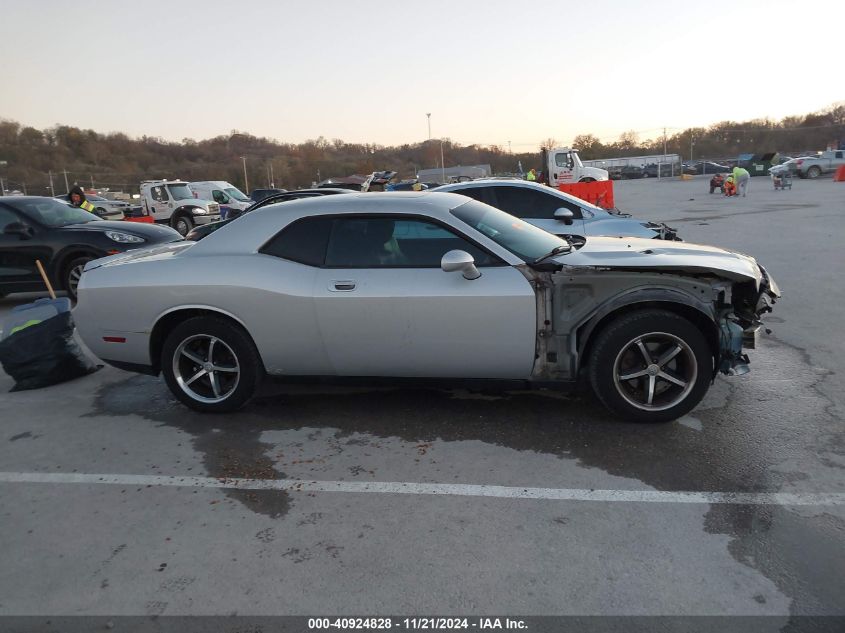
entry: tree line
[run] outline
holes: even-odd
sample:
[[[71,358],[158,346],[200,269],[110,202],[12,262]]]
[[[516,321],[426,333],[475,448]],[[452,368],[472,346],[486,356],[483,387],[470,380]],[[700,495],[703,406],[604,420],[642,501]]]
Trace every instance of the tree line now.
[[[391,146],[354,143],[321,138],[293,144],[237,131],[201,141],[185,138],[180,143],[147,136],[132,138],[122,133],[101,133],[60,124],[43,130],[0,118],[0,176],[9,190],[16,189],[35,195],[64,194],[67,183],[135,193],[144,179],[226,180],[246,190],[270,185],[290,189],[305,187],[323,179],[390,169],[403,178],[413,177],[419,169],[440,167],[441,140]],[[724,121],[705,128],[690,128],[667,136],[641,140],[635,131],[625,132],[614,142],[604,143],[593,134],[578,134],[571,143],[585,160],[663,153],[665,144],[666,151],[688,157],[691,148],[695,157],[718,159],[735,157],[738,153],[778,151],[794,155],[822,149],[832,143],[845,142],[845,103],[838,103],[817,112],[778,120],[760,119],[739,122]],[[445,138],[441,143],[446,166],[489,164],[495,174],[511,174],[532,168],[541,169],[539,149],[567,144],[550,138],[538,143],[537,151],[512,153],[501,146],[462,145]]]

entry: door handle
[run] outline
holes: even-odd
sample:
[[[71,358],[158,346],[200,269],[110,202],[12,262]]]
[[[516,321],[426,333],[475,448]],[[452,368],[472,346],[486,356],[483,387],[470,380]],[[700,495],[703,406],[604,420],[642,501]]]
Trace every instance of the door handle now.
[[[347,292],[352,291],[356,288],[356,282],[352,280],[335,280],[330,283],[329,289],[333,291]]]

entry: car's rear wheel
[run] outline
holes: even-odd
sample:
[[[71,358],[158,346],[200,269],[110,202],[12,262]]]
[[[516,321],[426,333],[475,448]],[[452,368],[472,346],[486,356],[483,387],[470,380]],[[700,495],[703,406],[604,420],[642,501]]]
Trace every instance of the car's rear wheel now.
[[[632,421],[659,422],[674,420],[692,410],[706,394],[711,380],[713,357],[707,341],[697,326],[679,315],[664,310],[643,310],[626,315],[611,323],[602,330],[592,350],[589,361],[589,375],[595,393],[606,407],[621,417]]]
[[[80,256],[69,261],[65,266],[62,280],[64,288],[71,299],[75,301],[77,298],[77,291],[83,270],[86,264],[94,259],[94,257],[88,256]]]
[[[194,224],[190,218],[184,215],[179,215],[175,220],[173,224],[173,228],[182,236],[186,236],[191,229],[193,228]]]
[[[242,327],[225,319],[212,316],[198,316],[190,319],[176,326],[166,339],[162,352],[161,365],[167,384],[175,396],[184,404],[193,409],[203,412],[226,412],[238,409],[251,399],[263,375],[263,367],[258,353],[252,340]]]

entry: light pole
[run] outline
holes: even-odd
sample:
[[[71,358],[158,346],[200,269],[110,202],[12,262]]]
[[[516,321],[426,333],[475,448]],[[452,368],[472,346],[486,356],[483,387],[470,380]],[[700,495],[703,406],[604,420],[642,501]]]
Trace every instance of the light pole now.
[[[430,121],[431,113],[427,113],[426,116],[427,116],[428,128],[428,139],[430,142],[431,138],[431,128]]]
[[[246,163],[246,158],[245,156],[241,156],[241,158],[243,162],[243,166],[245,183],[245,188],[247,194],[249,191],[247,176]]]
[[[445,177],[445,166],[443,148],[443,144],[442,139],[440,139],[441,161],[441,168],[442,180],[444,183],[446,182]]]

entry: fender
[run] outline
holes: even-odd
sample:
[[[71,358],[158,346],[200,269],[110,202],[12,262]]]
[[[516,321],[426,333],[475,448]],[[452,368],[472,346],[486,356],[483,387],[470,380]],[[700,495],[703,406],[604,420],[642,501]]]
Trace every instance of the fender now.
[[[175,216],[181,213],[187,213],[192,216],[191,209],[202,209],[204,208],[195,204],[185,204],[173,210],[171,217]]]
[[[576,365],[580,364],[579,360],[596,327],[605,316],[623,307],[634,306],[639,303],[658,302],[680,304],[695,309],[713,323],[714,332],[716,328],[716,310],[712,301],[704,301],[692,295],[674,288],[664,287],[656,287],[644,289],[633,289],[614,296],[599,306],[589,315],[578,324],[575,329],[578,333],[577,339],[573,340],[573,349],[577,344],[577,348],[570,351],[576,355]]]
[[[48,266],[48,273],[53,283],[61,283],[61,274],[64,267],[69,261],[72,256],[85,255],[89,255],[97,259],[109,256],[106,252],[90,245],[80,244],[73,244],[62,247],[60,251],[55,254]]]

